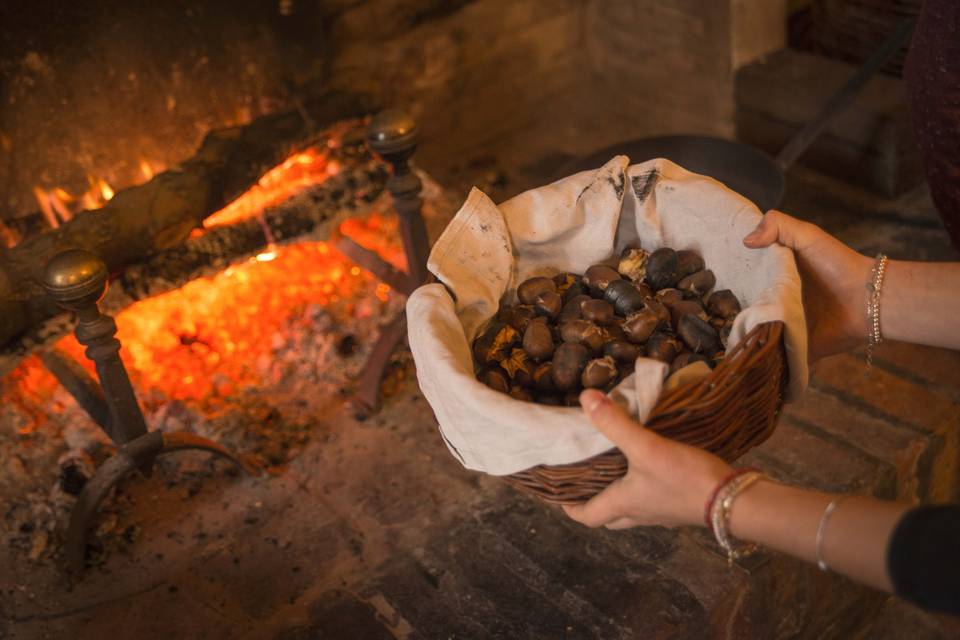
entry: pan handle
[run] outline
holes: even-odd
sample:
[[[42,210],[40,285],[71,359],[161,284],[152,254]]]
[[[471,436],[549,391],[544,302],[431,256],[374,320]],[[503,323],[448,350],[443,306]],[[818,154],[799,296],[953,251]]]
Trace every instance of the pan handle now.
[[[893,54],[897,52],[913,31],[917,19],[911,17],[900,22],[894,32],[850,78],[846,83],[799,132],[795,134],[774,159],[781,170],[786,171],[807,149],[832,120],[848,106],[873,74],[882,67]]]

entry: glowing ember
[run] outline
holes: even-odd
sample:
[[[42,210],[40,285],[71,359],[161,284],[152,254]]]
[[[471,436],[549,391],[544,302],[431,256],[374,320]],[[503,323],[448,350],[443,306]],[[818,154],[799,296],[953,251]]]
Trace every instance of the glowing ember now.
[[[381,314],[381,305],[390,299],[390,289],[319,241],[274,247],[268,260],[260,256],[229,268],[214,277],[197,279],[177,290],[140,302],[117,315],[118,335],[123,345],[122,355],[140,395],[156,392],[167,398],[202,400],[216,394],[224,395],[241,386],[261,384],[256,364],[259,359],[270,355],[275,333],[290,318],[300,316],[307,305],[338,306],[354,318]],[[35,357],[26,360],[8,378],[14,401],[31,399],[34,406],[50,395],[57,383]],[[351,228],[368,241],[376,237],[381,255],[398,265],[403,262],[394,219],[375,214],[364,220],[351,220]],[[57,345],[94,371],[71,334]]]

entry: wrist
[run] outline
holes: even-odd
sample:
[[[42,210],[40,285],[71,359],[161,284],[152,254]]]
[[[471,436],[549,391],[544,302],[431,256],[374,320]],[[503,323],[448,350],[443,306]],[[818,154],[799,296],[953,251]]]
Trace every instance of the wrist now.
[[[871,284],[875,260],[870,257],[857,253],[856,258],[851,270],[852,276],[851,289],[849,293],[852,304],[847,324],[849,341],[853,344],[861,344],[867,341],[870,329],[869,318],[867,309],[870,298],[870,292],[869,285]]]

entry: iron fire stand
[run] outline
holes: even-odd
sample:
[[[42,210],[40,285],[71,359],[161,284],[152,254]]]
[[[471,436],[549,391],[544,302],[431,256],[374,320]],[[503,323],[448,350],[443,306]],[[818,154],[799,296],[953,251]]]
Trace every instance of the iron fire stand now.
[[[65,547],[68,572],[78,576],[84,568],[86,534],[101,502],[114,485],[136,468],[149,477],[158,455],[189,449],[205,450],[230,460],[248,474],[257,475],[257,470],[214,441],[186,432],[149,432],[119,352],[121,344],[115,337],[117,327],[113,318],[100,312],[97,303],[106,291],[108,274],[106,264],[94,254],[81,250],[69,250],[54,257],[46,267],[44,283],[48,293],[60,306],[77,314],[78,324],[75,333],[78,341],[86,347],[86,356],[95,363],[99,385],[75,361],[58,350],[43,354],[44,363],[117,446],[117,453],[101,465],[84,486],[71,513]]]

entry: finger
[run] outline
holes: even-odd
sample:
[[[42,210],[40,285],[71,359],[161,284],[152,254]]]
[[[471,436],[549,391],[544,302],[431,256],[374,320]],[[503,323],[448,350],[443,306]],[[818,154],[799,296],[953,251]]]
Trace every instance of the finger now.
[[[769,246],[775,242],[795,250],[803,250],[811,241],[811,233],[815,227],[777,210],[770,210],[763,217],[757,228],[743,239],[744,245],[751,248],[761,248]]]
[[[640,523],[631,517],[622,517],[613,520],[604,525],[606,529],[615,530],[621,530],[635,527],[640,525]]]
[[[619,479],[588,501],[580,504],[570,505],[564,505],[563,509],[569,517],[591,528],[599,527],[622,517],[620,510],[617,506],[618,501],[614,495],[620,483]]]
[[[642,456],[644,451],[657,436],[645,429],[630,417],[625,410],[610,399],[605,393],[592,389],[581,392],[580,401],[585,413],[595,427],[617,446],[628,458],[638,455]]]

